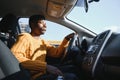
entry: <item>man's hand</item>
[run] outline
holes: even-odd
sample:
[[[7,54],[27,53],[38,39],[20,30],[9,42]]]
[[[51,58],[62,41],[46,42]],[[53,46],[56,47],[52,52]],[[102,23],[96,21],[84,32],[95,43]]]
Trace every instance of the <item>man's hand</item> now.
[[[75,34],[76,33],[72,33],[68,35],[64,38],[69,41]]]
[[[63,73],[56,67],[49,65],[47,65],[47,72],[51,74],[58,75],[63,75]]]

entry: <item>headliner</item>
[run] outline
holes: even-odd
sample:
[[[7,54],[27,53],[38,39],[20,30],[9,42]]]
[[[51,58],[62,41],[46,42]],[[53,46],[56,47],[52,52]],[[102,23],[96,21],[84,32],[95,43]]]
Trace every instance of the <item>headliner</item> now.
[[[49,15],[51,13],[47,12],[47,11],[49,7],[53,9],[56,7],[57,9],[56,5],[62,5],[62,6],[65,10],[64,9],[64,13],[62,13],[62,17],[63,16],[69,12],[70,10],[75,4],[77,0],[0,0],[0,10],[1,8],[0,12],[0,16],[2,17],[6,14],[8,13],[12,13],[16,15],[16,16],[25,17],[29,17],[30,15],[37,14],[41,14],[45,16]],[[48,4],[49,2],[53,2],[55,4],[54,7],[54,8],[51,7],[54,5],[50,5],[48,8]],[[60,10],[55,9],[59,12],[61,9],[61,13],[62,12],[61,8]],[[60,15],[59,16],[60,18]]]

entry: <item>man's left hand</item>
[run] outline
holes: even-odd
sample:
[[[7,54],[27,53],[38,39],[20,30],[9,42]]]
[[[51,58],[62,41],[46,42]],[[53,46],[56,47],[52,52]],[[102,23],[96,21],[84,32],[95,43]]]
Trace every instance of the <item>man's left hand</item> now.
[[[68,35],[64,38],[69,41],[75,34],[76,33],[72,33]]]

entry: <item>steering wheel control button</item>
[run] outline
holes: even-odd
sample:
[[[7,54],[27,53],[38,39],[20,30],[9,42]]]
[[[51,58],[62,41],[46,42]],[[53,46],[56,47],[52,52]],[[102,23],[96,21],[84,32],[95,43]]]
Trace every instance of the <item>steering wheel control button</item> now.
[[[99,45],[91,45],[88,50],[87,53],[90,54],[94,54],[96,50],[97,50]]]

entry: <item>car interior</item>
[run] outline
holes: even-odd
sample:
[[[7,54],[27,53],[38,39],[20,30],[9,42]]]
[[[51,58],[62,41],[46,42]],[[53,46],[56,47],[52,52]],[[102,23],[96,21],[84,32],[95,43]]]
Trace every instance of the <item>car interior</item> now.
[[[35,14],[40,14],[45,16],[46,20],[59,24],[60,24],[72,30],[76,33],[72,39],[70,41],[67,48],[66,47],[65,55],[61,58],[47,58],[48,63],[51,64],[56,65],[56,63],[59,63],[59,65],[71,65],[68,67],[74,66],[78,69],[77,70],[76,74],[79,78],[81,80],[120,80],[120,44],[120,34],[110,31],[112,30],[107,30],[99,34],[97,34],[87,29],[82,26],[77,24],[66,18],[66,16],[74,7],[80,1],[84,1],[84,6],[86,13],[88,10],[88,4],[94,2],[98,2],[101,0],[0,0],[0,19],[1,17],[0,26],[0,80],[30,80],[31,76],[30,77],[29,71],[25,70],[24,68],[15,57],[10,50],[11,46],[13,45],[16,40],[17,34],[18,36],[21,32],[20,27],[18,23],[19,18],[27,18],[32,15]],[[78,53],[80,55],[73,60],[70,58],[72,58],[74,53]],[[10,20],[8,19],[12,17],[14,13],[14,19]],[[9,18],[8,15],[6,18],[6,14],[9,14]]]

